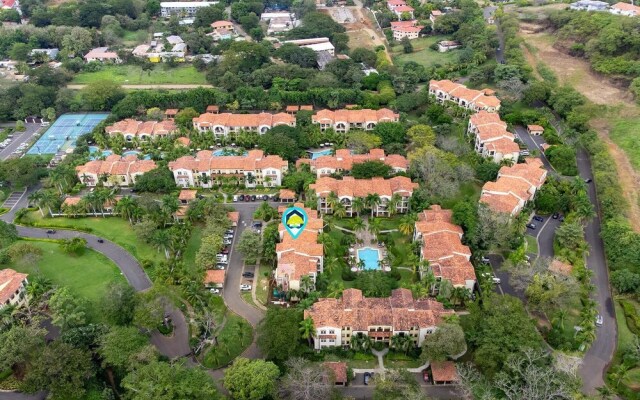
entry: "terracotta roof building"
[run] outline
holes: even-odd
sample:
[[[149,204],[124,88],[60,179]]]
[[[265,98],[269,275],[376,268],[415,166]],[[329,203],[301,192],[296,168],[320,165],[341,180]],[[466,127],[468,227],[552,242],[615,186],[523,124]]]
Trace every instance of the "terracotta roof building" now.
[[[225,269],[217,269],[215,270],[206,270],[205,275],[204,282],[205,286],[210,287],[222,287],[224,283],[225,277]]]
[[[326,176],[336,173],[341,173],[351,171],[353,165],[370,161],[380,161],[391,167],[394,172],[406,172],[409,166],[409,162],[404,156],[398,155],[385,155],[384,149],[373,149],[367,154],[354,155],[347,149],[340,149],[335,152],[335,156],[322,156],[315,159],[299,159],[296,163],[297,168],[304,164],[309,164],[311,171],[316,173],[317,177]]]
[[[449,280],[454,287],[465,287],[472,292],[477,281],[474,268],[470,261],[471,253],[470,249],[461,242],[463,231],[461,227],[453,223],[451,210],[442,209],[439,205],[434,205],[418,214],[415,226],[413,240],[422,242],[420,254],[421,259],[429,261],[429,267],[437,280]],[[434,294],[438,293],[434,286]],[[427,271],[420,271],[421,275]]]
[[[640,16],[640,6],[628,3],[623,2],[619,2],[611,6],[609,11],[614,14],[623,15],[627,16],[632,17]]]
[[[276,282],[281,289],[286,292],[290,290],[301,290],[302,276],[309,276],[311,282],[315,285],[317,275],[323,271],[324,252],[323,245],[318,242],[318,236],[323,230],[323,221],[318,215],[317,211],[303,207],[303,204],[296,204],[299,208],[304,208],[308,217],[308,221],[304,231],[297,239],[293,239],[286,231],[282,223],[279,226],[279,237],[280,243],[276,243],[277,266],[274,272]]]
[[[0,271],[0,309],[8,305],[19,306],[25,304],[27,300],[26,291],[27,280],[28,274],[20,273],[12,269],[4,269]]]
[[[210,26],[215,30],[224,29],[229,31],[233,31],[234,30],[233,23],[229,21],[221,20],[220,21],[216,21],[211,24]]]
[[[279,194],[279,198],[281,202],[294,202],[296,199],[296,194],[294,191],[287,189],[280,189]]]
[[[84,184],[91,187],[96,185],[100,179],[104,179],[104,185],[108,187],[115,186],[129,186],[135,184],[137,177],[156,168],[155,162],[151,160],[140,160],[134,155],[122,156],[114,154],[109,156],[104,160],[94,160],[82,165],[76,167],[76,172],[79,180]]]
[[[84,59],[88,62],[103,62],[107,61],[116,63],[120,63],[122,61],[119,57],[116,52],[112,52],[108,51],[108,47],[99,47],[91,50],[86,54],[84,55]]]
[[[538,136],[543,134],[544,132],[544,127],[543,127],[539,125],[527,125],[527,130],[529,134]]]
[[[197,190],[193,190],[183,189],[179,192],[179,196],[178,198],[181,204],[186,205],[190,203],[196,199],[197,197]]]
[[[196,130],[200,132],[210,132],[217,137],[238,133],[242,131],[251,132],[265,133],[270,129],[276,126],[283,125],[295,127],[296,123],[295,117],[286,113],[282,113],[272,114],[263,112],[258,114],[243,114],[221,113],[218,114],[208,113],[203,114],[193,119],[193,125]]]
[[[481,155],[488,158],[492,158],[494,162],[499,163],[505,159],[517,162],[520,153],[520,149],[517,143],[515,143],[515,136],[511,133],[507,131],[507,124],[501,120],[497,113],[492,113],[482,110],[470,117],[468,127],[468,134],[475,136],[475,150]]]
[[[333,208],[331,198],[331,193],[336,194],[338,201],[344,206],[348,216],[352,216],[358,213],[352,207],[353,201],[357,198],[364,199],[371,194],[377,194],[381,200],[374,206],[373,215],[378,216],[389,216],[395,203],[395,213],[406,213],[409,209],[409,200],[414,190],[418,188],[418,184],[411,182],[410,178],[402,176],[386,179],[378,177],[370,179],[356,179],[352,177],[345,177],[341,180],[328,177],[322,177],[308,187],[316,194],[318,201],[318,210],[326,214],[333,214]]]
[[[443,304],[431,299],[414,299],[409,289],[402,288],[393,290],[391,296],[386,298],[366,298],[359,289],[344,289],[341,299],[327,298],[321,298],[308,309],[304,311],[304,318],[312,318],[316,331],[314,335],[314,347],[317,351],[324,347],[337,346],[349,346],[353,337],[362,335],[370,337],[373,341],[389,343],[392,336],[397,334],[410,337],[414,345],[420,346],[427,335],[433,333],[441,322],[443,316],[452,314],[452,311],[445,310]]]
[[[439,362],[433,361],[430,366],[432,374],[433,382],[435,385],[442,384],[454,384],[459,382],[459,378],[458,376],[456,367],[454,362],[450,361],[445,361]]]
[[[429,93],[436,97],[437,101],[441,102],[448,101],[456,103],[461,107],[474,111],[479,111],[483,110],[491,112],[497,112],[500,108],[500,100],[493,95],[493,91],[489,91],[489,89],[480,90],[469,89],[465,86],[461,84],[455,83],[449,80],[440,80],[442,81],[431,80],[429,84]]]
[[[384,108],[379,110],[364,109],[360,110],[338,110],[334,111],[328,110],[321,110],[312,116],[312,123],[319,125],[322,131],[331,128],[340,133],[345,133],[352,129],[373,130],[378,123],[383,122],[399,122],[399,115],[388,109]]]
[[[155,121],[139,121],[132,119],[126,119],[105,127],[105,131],[109,136],[121,135],[124,137],[125,141],[130,142],[135,138],[145,141],[150,139],[163,138],[173,134],[177,132],[177,128],[173,120]]]
[[[332,373],[335,385],[340,386],[346,386],[348,380],[347,375],[347,364],[344,362],[324,362],[323,365],[326,368]]]
[[[240,213],[236,211],[231,211],[227,213],[227,216],[231,222],[231,223],[233,227],[237,227],[238,224],[240,219]]]
[[[391,21],[391,29],[395,40],[400,40],[406,37],[410,39],[415,39],[419,37],[419,33],[424,29],[424,26],[417,25],[417,20],[411,20],[407,21]]]
[[[214,156],[210,150],[198,151],[195,157],[191,156],[183,156],[174,161],[168,163],[168,167],[173,173],[177,185],[184,188],[199,186],[205,188],[210,188],[216,185],[233,180],[248,187],[254,187],[259,184],[268,187],[276,187],[281,185],[283,175],[288,170],[288,163],[279,156],[265,156],[263,150],[253,150],[242,156]]]
[[[527,159],[525,163],[502,167],[499,171],[498,176],[495,182],[488,182],[483,186],[480,201],[485,204],[493,211],[506,214],[513,216],[517,215],[524,207],[526,203],[534,198],[535,194],[545,182],[547,174],[540,159],[536,158]]]

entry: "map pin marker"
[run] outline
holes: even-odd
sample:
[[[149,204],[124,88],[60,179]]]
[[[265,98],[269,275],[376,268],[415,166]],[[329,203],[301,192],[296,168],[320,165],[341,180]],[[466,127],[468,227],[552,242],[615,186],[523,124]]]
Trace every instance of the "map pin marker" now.
[[[297,207],[293,207],[286,209],[283,213],[282,222],[286,230],[291,236],[293,239],[297,239],[301,234],[304,230],[306,226],[308,221],[308,217],[304,209]]]

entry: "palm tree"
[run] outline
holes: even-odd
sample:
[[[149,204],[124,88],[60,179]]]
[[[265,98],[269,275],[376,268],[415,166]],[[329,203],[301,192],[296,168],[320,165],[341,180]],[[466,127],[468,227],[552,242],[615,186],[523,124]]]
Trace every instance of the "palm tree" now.
[[[356,232],[361,231],[365,229],[365,224],[363,220],[360,218],[358,218],[354,220],[353,228]]]
[[[43,192],[39,190],[32,193],[28,196],[29,201],[37,205],[42,217],[43,216],[44,218],[44,214],[42,208],[42,201],[44,197]]]
[[[334,209],[339,203],[340,205],[339,199],[335,192],[333,192],[333,191],[329,193],[326,198],[326,203],[329,208]]]
[[[352,209],[358,216],[364,210],[366,206],[365,203],[362,198],[358,197],[357,197],[353,199],[352,204]]]
[[[117,212],[119,212],[123,219],[127,219],[130,224],[133,224],[132,218],[134,214],[134,210],[138,207],[137,204],[137,200],[136,200],[130,196],[125,196],[118,201],[115,208]]]
[[[344,205],[340,203],[337,203],[335,207],[333,207],[333,215],[338,218],[345,218],[347,213],[346,209]]]
[[[564,331],[564,323],[567,315],[567,311],[564,309],[559,309],[554,315],[551,322],[560,328],[560,330]]]
[[[371,217],[373,217],[376,206],[380,203],[380,196],[376,193],[371,193],[366,196],[365,201],[365,202],[370,209],[371,211]]]
[[[51,209],[56,207],[57,206],[59,201],[59,197],[54,193],[50,191],[44,191],[42,195],[42,206],[47,208],[50,216],[52,213]]]
[[[352,348],[366,352],[370,349],[372,345],[372,341],[370,337],[366,335],[363,335],[359,334],[355,336],[352,336],[351,343]]]
[[[52,282],[44,276],[40,275],[35,275],[29,279],[29,283],[26,288],[27,294],[31,299],[38,300],[47,292],[52,289]]]
[[[624,378],[626,373],[630,368],[628,365],[624,364],[620,364],[615,367],[611,369],[613,370],[609,373],[609,377],[610,377],[612,381],[614,381],[616,386],[618,386],[623,378]]]
[[[373,235],[377,237],[381,230],[381,220],[379,219],[370,219],[369,222],[369,230]]]
[[[411,348],[412,342],[411,338],[408,336],[395,334],[397,335],[392,336],[391,339],[391,346],[396,349],[396,350],[401,351],[406,354],[409,350]]]
[[[164,250],[166,259],[169,259],[169,255],[168,248],[169,248],[171,239],[169,233],[165,230],[157,230],[154,234],[152,238],[153,243],[156,247],[158,251]]]
[[[177,198],[171,195],[164,195],[161,200],[161,209],[164,214],[164,222],[165,220],[164,226],[166,226],[166,223],[179,208],[180,207],[179,202]]]
[[[329,284],[327,288],[327,296],[330,297],[336,298],[340,297],[342,293],[344,290],[344,285],[342,281],[338,281],[332,280]]]
[[[412,235],[414,230],[416,219],[415,215],[413,214],[407,214],[400,219],[400,223],[399,224],[398,229],[402,234],[407,235]]]
[[[301,277],[300,282],[300,289],[306,294],[307,294],[313,289],[314,285],[313,281],[309,275],[305,275]]]
[[[607,386],[605,385],[606,386],[601,386],[596,389],[599,395],[602,400],[606,400],[610,399],[613,395],[614,394],[612,390]]]
[[[388,210],[390,215],[392,215],[396,214],[398,204],[401,202],[402,198],[398,193],[394,193],[388,203]]]
[[[313,320],[311,317],[307,317],[307,318],[300,322],[300,327],[299,329],[301,333],[302,338],[307,339],[310,347],[311,345],[312,347],[312,343],[315,332],[315,328]]]
[[[452,291],[452,295],[453,303],[456,304],[464,304],[465,300],[469,298],[470,296],[470,292],[468,288],[464,287],[454,287]]]

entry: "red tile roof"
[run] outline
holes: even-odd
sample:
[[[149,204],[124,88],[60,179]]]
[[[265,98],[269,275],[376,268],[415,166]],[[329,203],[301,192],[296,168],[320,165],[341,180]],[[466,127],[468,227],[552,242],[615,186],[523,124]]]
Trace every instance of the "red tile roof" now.
[[[105,132],[110,135],[114,134],[131,135],[137,136],[146,135],[150,136],[165,135],[171,134],[175,132],[177,128],[174,122],[169,120],[159,121],[148,121],[144,122],[131,119],[125,119],[109,126],[105,127]]]
[[[268,168],[272,168],[284,171],[288,168],[288,163],[279,156],[265,156],[263,151],[259,150],[253,150],[244,156],[224,156],[214,157],[211,151],[201,151],[197,153],[196,157],[190,156],[183,156],[174,161],[168,163],[169,168],[173,171],[180,169],[192,170],[198,172],[207,172],[211,170],[227,170],[250,171],[256,171]]]
[[[373,149],[367,154],[352,155],[350,151],[346,149],[339,149],[334,156],[322,156],[312,160],[304,159],[300,159],[295,163],[298,167],[303,164],[309,164],[313,170],[327,168],[335,170],[350,171],[354,164],[363,163],[369,161],[380,161],[396,169],[407,170],[409,166],[409,162],[404,156],[395,154],[386,156],[383,149]]]
[[[193,200],[196,198],[197,194],[197,190],[182,189],[179,194],[178,200]]]
[[[22,284],[27,278],[29,274],[19,273],[12,269],[4,269],[0,271],[0,305],[2,305],[9,301],[12,295],[20,288]]]
[[[492,95],[486,95],[485,90],[479,91],[480,90],[469,89],[465,86],[461,84],[455,83],[449,80],[440,80],[442,81],[431,80],[429,86],[430,90],[439,90],[449,94],[450,95],[464,100],[470,103],[485,107],[490,107],[494,108],[500,106],[500,100],[496,97]]]
[[[340,197],[365,197],[369,194],[376,194],[389,197],[396,193],[406,196],[410,196],[419,185],[416,183],[411,182],[410,178],[402,176],[398,176],[386,180],[378,177],[370,179],[356,179],[352,177],[345,177],[341,180],[328,177],[322,177],[317,180],[315,184],[311,184],[309,188],[315,191],[318,196],[325,197],[332,192],[336,193]]]
[[[366,109],[356,110],[338,110],[334,111],[328,110],[321,110],[311,117],[313,123],[333,124],[339,122],[354,123],[377,122],[391,122],[398,121],[399,115],[388,109],[385,108],[377,110]]]
[[[80,175],[87,173],[95,174],[122,175],[147,172],[156,168],[156,163],[152,160],[138,160],[136,156],[134,155],[123,157],[115,154],[109,156],[104,160],[94,160],[82,165],[76,167],[77,174]]]
[[[455,363],[450,361],[437,362],[435,361],[431,363],[431,368],[434,382],[457,382],[459,379],[456,368]]]
[[[284,113],[272,114],[268,113],[250,114],[243,114],[221,113],[219,114],[205,113],[193,119],[194,126],[210,127],[215,126],[221,126],[239,128],[248,127],[256,129],[261,126],[265,126],[272,127],[280,125],[291,125],[295,124],[295,117],[289,114]]]
[[[332,371],[336,383],[347,383],[347,364],[344,362],[324,362],[323,365],[327,368]]]
[[[279,193],[279,198],[282,199],[295,199],[296,195],[294,191],[287,189],[281,189]]]
[[[204,283],[207,284],[223,285],[224,284],[225,274],[225,270],[207,270],[205,274]]]

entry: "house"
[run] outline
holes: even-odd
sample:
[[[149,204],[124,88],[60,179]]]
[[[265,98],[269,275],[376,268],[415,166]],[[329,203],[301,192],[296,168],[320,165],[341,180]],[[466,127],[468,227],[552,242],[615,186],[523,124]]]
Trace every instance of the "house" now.
[[[261,14],[261,21],[268,22],[267,35],[273,35],[278,34],[289,31],[295,27],[300,25],[300,23],[296,18],[294,13],[284,12],[267,12]]]
[[[279,241],[276,245],[277,266],[274,272],[274,278],[278,286],[284,291],[305,289],[310,291],[315,286],[317,275],[323,272],[324,260],[324,249],[322,244],[318,243],[319,234],[322,233],[324,224],[317,211],[306,208],[301,204],[295,205],[304,209],[308,217],[307,225],[301,235],[294,239],[286,232],[283,223],[279,224]],[[310,283],[313,287],[304,288],[304,277],[308,277]]]
[[[402,19],[403,14],[406,13],[410,15],[410,19],[414,19],[414,14],[413,16],[414,9],[408,5],[406,3],[404,0],[388,0],[387,3],[387,7],[396,15],[398,19]]]
[[[492,211],[512,216],[516,216],[523,209],[527,202],[533,200],[535,194],[546,181],[547,171],[543,167],[542,161],[538,158],[526,159],[525,163],[502,167],[499,171],[498,176],[495,182],[486,182],[482,189],[480,201],[488,206]]]
[[[234,31],[234,27],[232,22],[224,20],[219,20],[221,21],[216,21],[214,22],[210,25],[214,31],[220,29],[224,29],[228,31]]]
[[[235,30],[233,24],[229,21],[216,21],[211,24],[213,31],[207,35],[212,37],[214,41],[225,40],[232,39],[235,34]]]
[[[197,196],[197,190],[193,190],[183,189],[179,192],[179,196],[178,198],[181,205],[187,205],[196,200]]]
[[[477,280],[474,268],[470,261],[471,253],[470,248],[462,244],[463,229],[453,223],[453,211],[443,209],[438,205],[433,205],[429,208],[418,214],[418,219],[415,224],[413,240],[421,243],[420,258],[429,262],[429,268],[437,281],[447,280],[455,287],[463,287],[473,292]],[[427,270],[420,270],[420,276],[424,275]],[[434,286],[432,294],[437,294]]]
[[[262,150],[252,150],[243,156],[214,156],[212,152],[208,150],[198,151],[195,157],[191,156],[183,156],[174,161],[169,162],[168,167],[173,173],[176,183],[180,187],[198,187],[208,188],[231,181],[250,187],[261,185],[268,187],[277,187],[281,185],[283,175],[288,171],[288,163],[279,156],[265,156]]]
[[[405,37],[410,39],[414,39],[418,38],[420,33],[424,27],[424,26],[417,25],[417,20],[411,20],[409,21],[391,21],[391,28],[393,35],[394,39],[399,41]]]
[[[295,202],[296,198],[296,194],[293,190],[285,189],[280,189],[279,194],[279,198],[280,202],[287,202],[287,203],[291,202]]]
[[[262,112],[258,114],[242,114],[222,113],[218,114],[206,113],[199,116],[193,119],[193,123],[194,129],[201,133],[210,132],[216,137],[226,136],[230,134],[235,134],[243,131],[250,132],[256,132],[263,134],[275,126],[283,125],[295,127],[296,121],[294,116],[284,113],[271,114]]]
[[[609,4],[603,1],[589,0],[581,0],[571,3],[569,8],[573,10],[590,11],[607,11],[609,8]]]
[[[210,2],[204,1],[179,1],[177,2],[161,2],[160,5],[161,9],[160,11],[161,17],[166,18],[170,17],[172,15],[178,15],[181,17],[193,17],[198,9],[211,6],[216,4],[219,2],[215,1]]]
[[[447,51],[461,47],[461,43],[454,41],[442,41],[438,43],[438,51],[441,52],[447,52]]]
[[[81,210],[72,210],[72,207],[82,203],[83,197],[77,196],[66,196],[61,205],[62,214],[68,214],[72,211],[75,212],[80,211],[80,214],[90,215],[94,212],[99,215],[106,215],[113,214],[116,210],[116,206],[118,202],[122,199],[122,196],[115,196],[112,200],[108,200],[104,202],[101,209],[91,209],[92,213],[89,213],[88,210],[90,208],[88,203],[85,203],[87,209]]]
[[[28,282],[27,278],[29,274],[19,273],[12,269],[6,269],[0,270],[0,310],[6,306],[15,306],[17,307],[23,305],[27,302],[26,289]]]
[[[351,171],[354,164],[363,163],[369,161],[380,161],[390,166],[395,173],[408,171],[409,163],[405,156],[397,155],[385,155],[384,149],[373,149],[367,154],[353,155],[349,149],[337,149],[334,156],[322,156],[315,159],[298,159],[295,167],[299,167],[303,164],[309,164],[311,172],[315,172],[318,177],[331,175],[337,173],[342,173]]]
[[[470,116],[468,127],[468,134],[475,136],[475,143],[474,147],[477,152],[484,157],[492,158],[494,162],[499,163],[503,160],[509,160],[517,162],[521,150],[515,140],[515,136],[506,130],[507,124],[501,120],[498,114],[485,111],[481,111]]]
[[[9,10],[13,9],[19,11],[19,8],[20,4],[18,0],[2,0],[1,5],[1,9],[5,10]],[[7,22],[2,23],[7,25]]]
[[[57,57],[59,53],[59,49],[57,48],[52,48],[48,49],[32,49],[29,56],[33,57],[37,54],[46,54],[46,55],[49,59],[50,60],[55,60]]]
[[[312,116],[312,123],[319,125],[322,132],[330,128],[339,133],[345,133],[352,129],[361,129],[369,131],[374,129],[377,124],[381,122],[399,122],[399,115],[386,108],[377,110],[366,109],[356,110],[345,110],[347,109],[333,111],[329,110],[321,110]]]
[[[440,80],[442,81],[431,80],[429,84],[429,94],[435,97],[438,102],[442,103],[446,101],[455,103],[459,106],[476,112],[483,110],[491,112],[497,112],[500,108],[500,100],[493,95],[493,91],[489,89],[477,90],[469,89],[465,86],[461,84],[455,83],[449,80]]]
[[[99,47],[93,49],[83,56],[86,62],[107,62],[120,63],[123,61],[119,57],[116,52],[112,52],[108,51],[108,47]]]
[[[334,382],[335,386],[346,386],[348,381],[347,372],[347,364],[344,362],[324,362],[322,365],[330,371],[332,375]]]
[[[328,52],[331,56],[335,56],[335,48],[327,37],[321,37],[319,38],[300,39],[294,40],[288,40],[283,42],[283,44],[289,43],[294,44],[300,47],[304,47],[309,48],[313,50],[318,53],[324,51]]]
[[[402,288],[393,290],[390,297],[382,298],[368,298],[364,297],[361,290],[351,288],[343,291],[342,297],[338,299],[332,298],[321,298],[309,308],[304,311],[304,318],[312,318],[315,327],[314,340],[314,349],[319,350],[326,347],[349,347],[353,338],[367,336],[374,342],[390,343],[391,339],[394,335],[406,336],[410,338],[415,346],[421,346],[426,336],[434,332],[442,321],[444,316],[451,315],[453,311],[445,310],[443,304],[431,299],[414,299],[410,289]]]
[[[185,147],[189,147],[191,143],[191,141],[189,138],[183,137],[178,137],[180,138],[176,139],[176,145]]]
[[[206,113],[218,114],[219,112],[219,106],[215,105],[208,105],[206,109]]]
[[[179,36],[170,36],[166,38],[172,49],[165,49],[165,43],[160,40],[153,40],[148,44],[143,44],[136,46],[132,52],[135,57],[146,58],[153,63],[157,63],[171,59],[175,61],[184,62],[187,50],[187,46]]]
[[[438,17],[442,16],[444,14],[439,10],[432,10],[430,15],[429,19],[431,22],[432,29]]]
[[[495,23],[495,11],[499,8],[495,6],[488,6],[483,8],[483,19],[484,17],[486,23],[490,25],[496,24]]]
[[[459,383],[459,378],[456,367],[454,362],[450,361],[435,361],[430,364],[432,379],[434,385],[448,385],[455,384]]]
[[[640,16],[640,6],[635,6],[637,5],[621,2],[611,5],[610,13],[618,15],[622,15],[632,17]]]
[[[237,227],[240,219],[240,213],[236,211],[231,211],[227,213],[227,216],[231,223],[232,227]]]
[[[543,134],[544,132],[544,127],[543,127],[539,125],[527,125],[527,132],[531,135],[539,136]]]
[[[104,180],[104,186],[110,187],[113,186],[129,186],[135,184],[137,177],[156,168],[155,162],[151,160],[139,160],[136,155],[121,156],[113,153],[104,160],[94,160],[82,165],[76,167],[76,171],[79,181],[89,187],[96,186],[99,180]]]
[[[411,182],[410,178],[402,176],[397,176],[389,179],[378,177],[367,179],[356,179],[352,177],[345,177],[341,180],[328,177],[322,177],[308,187],[317,195],[318,210],[325,214],[332,214],[334,206],[331,198],[333,193],[344,208],[347,216],[353,216],[359,212],[353,209],[353,203],[356,198],[363,200],[370,195],[379,195],[379,202],[373,205],[373,216],[389,216],[395,213],[405,213],[409,211],[409,200],[414,190],[418,188],[418,184]]]
[[[118,135],[123,136],[126,142],[131,142],[136,138],[142,141],[153,140],[160,138],[164,138],[174,134],[177,132],[177,128],[175,124],[172,120],[156,121],[140,121],[132,119],[126,119],[105,127],[105,132],[110,136],[114,136]]]
[[[203,282],[206,287],[211,288],[222,288],[224,284],[226,270],[222,269],[214,269],[212,270],[206,270],[205,275]]]

